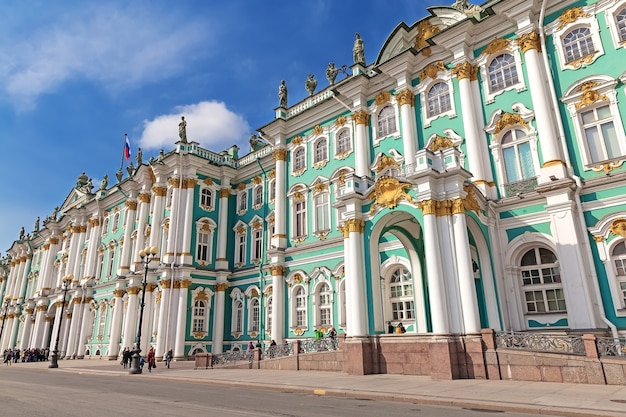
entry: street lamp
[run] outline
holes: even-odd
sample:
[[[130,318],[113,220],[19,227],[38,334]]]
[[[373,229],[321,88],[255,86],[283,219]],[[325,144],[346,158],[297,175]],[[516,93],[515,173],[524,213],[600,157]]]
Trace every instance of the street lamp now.
[[[10,296],[7,296],[5,299],[5,308],[3,317],[2,324],[0,328],[0,344],[2,340],[2,336],[5,323],[10,302],[11,302],[11,300]]]
[[[158,252],[158,248],[155,246],[151,247],[147,247],[139,252],[141,260],[144,265],[144,277],[142,283],[142,295],[140,307],[139,323],[138,327],[136,344],[131,360],[131,367],[129,371],[130,374],[141,374],[142,370],[140,366],[141,338],[142,326],[145,301],[145,297],[148,275],[149,264],[156,256]]]
[[[51,362],[48,368],[58,368],[58,352],[59,342],[63,316],[63,311],[65,307],[65,303],[67,292],[69,289],[69,287],[74,278],[74,276],[70,274],[63,277],[62,281],[63,287],[63,301],[62,301],[60,318],[57,329],[57,333],[56,337],[55,348],[51,355]]]

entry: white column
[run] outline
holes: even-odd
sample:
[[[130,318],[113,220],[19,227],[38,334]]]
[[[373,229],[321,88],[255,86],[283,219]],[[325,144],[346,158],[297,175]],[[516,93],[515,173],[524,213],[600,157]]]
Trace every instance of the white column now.
[[[228,233],[228,217],[229,207],[228,200],[230,193],[230,188],[223,188],[219,190],[220,199],[219,206],[217,232],[216,269],[228,269],[227,249]]]
[[[163,220],[165,200],[167,192],[167,188],[163,186],[158,186],[156,185],[152,187],[153,198],[152,196],[152,208],[151,229],[151,233],[149,239],[149,246],[154,247],[159,247],[161,243],[161,235],[162,231],[161,224]],[[161,253],[167,249],[165,248],[159,248]],[[161,258],[155,258],[157,261]]]
[[[180,208],[181,190],[179,187],[179,178],[173,178],[169,181],[172,187],[172,193],[170,217],[167,244],[167,248],[164,257],[166,263],[175,263],[174,255],[180,253],[178,246],[182,237],[183,236],[178,236],[180,228],[179,227],[181,213],[179,212]]]
[[[368,128],[369,114],[362,110],[360,110],[354,113],[353,118],[355,122],[355,175],[362,177],[371,175],[370,168],[371,161],[370,156],[370,142],[368,136]]]
[[[33,347],[38,348],[43,348],[43,337],[45,326],[45,314],[47,310],[47,305],[39,305],[35,307],[35,322],[33,332],[32,341]]]
[[[132,240],[132,234],[134,230],[137,205],[137,201],[133,200],[128,200],[125,202],[126,210],[124,226],[123,245],[121,249],[120,259],[118,263],[118,269],[117,276],[127,276],[130,272]]]
[[[78,283],[82,277],[81,274],[81,257],[83,250],[84,245],[86,238],[86,233],[87,227],[84,223],[77,227],[77,232],[75,237],[77,241],[75,249],[76,254],[73,262],[71,272]]]
[[[287,231],[286,206],[287,202],[286,177],[286,166],[287,150],[280,148],[282,149],[276,149],[273,154],[275,159],[275,211],[274,236],[271,236],[271,241],[272,245],[278,248],[287,248]]]
[[[52,351],[54,347],[54,341],[50,336],[51,327],[49,323],[53,322],[55,321],[55,317],[50,317],[46,316],[45,319],[44,331],[42,344],[43,344],[42,348],[49,348],[50,351]]]
[[[94,276],[96,269],[98,248],[100,243],[101,227],[100,221],[98,217],[94,217],[89,220],[90,228],[91,226],[89,242],[87,250],[87,257],[86,261],[85,266],[84,276],[90,278]]]
[[[81,323],[81,297],[75,296],[72,299],[72,312],[71,314],[72,320],[67,322],[70,326],[67,346],[66,353],[66,358],[75,358],[77,351],[77,337],[78,339]]]
[[[218,354],[223,352],[224,324],[225,295],[225,291],[228,287],[227,283],[217,283],[215,286],[215,296],[213,312],[214,312],[213,319],[212,351],[212,353]]]
[[[345,257],[346,261],[345,265],[346,293],[346,309],[348,313],[347,331],[347,335],[351,337],[368,336],[367,307],[366,302],[364,260],[363,239],[364,221],[359,219],[351,219],[346,221],[342,227],[344,237]]]
[[[454,239],[456,255],[456,262],[462,310],[463,321],[465,329],[465,333],[479,333],[481,328],[479,311],[471,255],[464,208],[462,199],[455,199],[453,202],[453,221]]]
[[[108,359],[117,359],[119,354],[120,338],[123,306],[123,300],[122,298],[125,292],[125,289],[117,289],[113,291],[115,297],[114,302],[113,314],[111,319],[110,328],[110,338],[108,350]]]
[[[176,340],[178,320],[178,309],[180,293],[180,280],[174,280],[169,302],[170,302],[169,308],[169,312],[167,321],[166,326],[166,334],[165,343],[168,348],[166,349],[174,349],[174,355],[176,355],[175,347]]]
[[[127,348],[133,349],[133,346],[137,333],[138,295],[140,291],[139,287],[134,286],[126,288],[128,295],[128,301],[126,309],[126,314],[124,320],[124,326],[122,348]],[[142,352],[146,352],[143,349],[142,347]],[[142,337],[143,339],[143,332]]]
[[[57,347],[56,340],[57,334],[59,334],[59,327],[62,323],[63,312],[64,308],[62,301],[57,301],[56,304],[54,322],[52,330],[52,336],[50,339],[50,350],[51,352],[56,349],[60,355],[60,339]]]
[[[540,182],[550,182],[549,175],[555,175],[562,178],[567,173],[558,141],[558,130],[554,118],[555,110],[552,106],[550,87],[543,69],[543,64],[540,56],[541,50],[539,35],[534,31],[523,35],[517,41],[524,53],[525,66],[528,77],[531,96],[544,163],[541,171]]]
[[[167,332],[168,311],[170,302],[172,279],[162,279],[159,281],[161,288],[161,297],[159,309],[159,315],[157,337],[157,343],[156,356],[161,357],[167,350],[167,342],[166,338]]]
[[[439,250],[443,275],[442,276],[446,290],[449,325],[450,323],[449,332],[459,334],[464,332],[460,298],[456,267],[455,254],[453,248],[453,231],[451,213],[451,202],[447,200],[436,202],[436,217],[440,249]]]
[[[142,266],[143,264],[139,252],[145,248],[145,227],[148,218],[151,194],[143,193],[138,194],[139,208],[136,239],[133,252],[133,263],[135,267],[131,268],[135,271],[143,271]],[[172,225],[170,222],[170,229]]]
[[[473,176],[472,179],[473,183],[481,189],[485,195],[489,195],[489,189],[492,185],[493,181],[490,170],[489,157],[486,145],[486,136],[483,129],[484,127],[482,112],[481,108],[476,106],[474,97],[472,84],[477,82],[477,68],[468,62],[457,65],[454,69],[454,72],[457,77],[459,85],[459,92],[461,100],[461,112],[465,134],[465,139],[469,169]]]
[[[192,256],[190,247],[192,239],[191,232],[192,234],[192,226],[194,223],[194,199],[196,179],[187,178],[185,182],[186,186],[185,192],[184,211],[183,233],[182,238],[180,259],[182,264],[192,264]]]
[[[413,168],[416,161],[417,135],[414,106],[414,94],[410,89],[406,89],[398,93],[396,97],[399,103],[400,107],[402,122],[402,139],[405,162],[405,166]]]
[[[417,203],[424,216],[424,246],[426,262],[426,266],[429,288],[429,298],[433,333],[438,334],[445,334],[449,333],[449,321],[446,297],[445,285],[443,279],[443,269],[440,254],[440,247],[435,212],[435,201],[431,200],[428,200]]]
[[[174,358],[185,358],[185,342],[187,331],[187,318],[188,296],[188,288],[192,282],[188,278],[180,281],[180,287],[178,297],[178,308],[176,324],[176,336],[174,350]]]
[[[285,307],[284,287],[285,283],[284,278],[285,268],[281,266],[276,267],[271,267],[270,272],[272,276],[272,324],[271,333],[272,339],[276,341],[276,343],[282,343],[285,333],[284,323]]]
[[[146,286],[146,291],[144,301],[144,314],[142,326],[142,343],[146,348],[146,352],[147,352],[152,340],[153,334],[153,323],[155,314],[154,309],[155,304],[153,291],[158,286],[153,282],[149,282]]]
[[[80,326],[80,333],[78,341],[78,345],[76,358],[79,359],[85,358],[84,357],[86,349],[86,343],[88,338],[90,334],[90,330],[93,330],[92,326],[92,316],[90,313],[90,303],[93,297],[85,297],[82,301],[82,318]]]
[[[31,346],[31,339],[32,319],[32,315],[35,310],[31,307],[27,307],[25,310],[25,314],[22,332],[22,336],[20,345],[20,349],[28,349],[35,346]]]

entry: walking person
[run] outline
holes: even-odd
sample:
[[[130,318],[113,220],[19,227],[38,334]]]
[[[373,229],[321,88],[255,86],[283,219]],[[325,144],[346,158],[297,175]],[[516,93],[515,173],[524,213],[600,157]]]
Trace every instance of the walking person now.
[[[156,362],[154,349],[155,348],[151,347],[147,355],[148,369],[150,373],[151,371],[152,368],[156,368]]]
[[[170,364],[173,358],[173,354],[172,349],[169,349],[167,353],[165,359],[168,370],[170,368]]]

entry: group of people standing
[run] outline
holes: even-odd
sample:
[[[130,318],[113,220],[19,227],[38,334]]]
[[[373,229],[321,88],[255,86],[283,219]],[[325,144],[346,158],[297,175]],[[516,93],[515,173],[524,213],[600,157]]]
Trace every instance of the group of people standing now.
[[[392,334],[396,333],[397,334],[401,334],[406,333],[406,330],[401,321],[395,326],[393,325],[391,321],[389,321],[388,324],[388,329],[387,333]]]
[[[28,362],[47,361],[49,356],[49,349],[37,348],[33,348],[21,350],[16,348],[12,349],[5,349],[3,353],[3,360],[6,365],[10,365],[12,363],[24,362]]]
[[[153,347],[151,347],[148,352],[146,356],[142,356],[141,355],[139,365],[142,370],[144,366],[147,362],[149,373],[154,368],[156,368],[156,357],[155,352]],[[121,363],[124,368],[130,367],[132,358],[134,351],[130,350],[127,346],[122,353],[122,358]],[[165,363],[168,369],[169,368],[173,359],[173,352],[171,348],[165,355]]]

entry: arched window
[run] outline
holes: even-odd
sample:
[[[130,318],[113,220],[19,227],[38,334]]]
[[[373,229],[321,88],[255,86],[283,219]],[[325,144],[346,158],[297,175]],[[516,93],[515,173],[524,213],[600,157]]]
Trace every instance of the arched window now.
[[[616,158],[625,154],[626,149],[621,149],[617,133],[613,119],[614,119],[610,105],[606,104],[601,106],[584,111],[580,113],[580,119],[582,123],[582,129],[585,135],[586,140],[591,160],[591,162],[598,162]]]
[[[253,298],[250,302],[250,315],[249,332],[253,332],[258,333],[260,328],[260,320],[259,322],[260,314],[260,304],[258,298]]]
[[[203,188],[201,192],[200,201],[201,206],[206,207],[212,207],[213,203],[212,202],[213,197],[212,192],[211,190],[207,188]]]
[[[612,261],[615,267],[615,273],[623,305],[626,305],[626,246],[623,240],[615,246],[612,251],[611,256]]]
[[[427,103],[428,107],[427,112],[429,119],[451,110],[451,101],[449,87],[446,83],[438,82],[431,87],[427,94]]]
[[[106,235],[108,233],[109,223],[109,217],[106,217],[104,220],[102,230],[102,235]]]
[[[514,56],[507,53],[505,53],[494,58],[488,66],[488,73],[490,89],[492,93],[503,90],[518,83],[519,81]]]
[[[536,176],[532,152],[529,139],[524,131],[520,129],[511,129],[502,136],[501,145],[503,159],[506,176],[506,182],[511,183],[531,178]]]
[[[300,171],[305,169],[306,167],[305,155],[305,151],[303,147],[299,147],[299,148],[295,150],[294,155],[293,167],[294,171]]]
[[[325,232],[330,230],[330,211],[329,192],[322,192],[314,196],[315,213],[314,222],[315,232],[319,233],[321,232]]]
[[[261,207],[263,203],[263,185],[259,185],[255,187],[254,192],[254,207],[257,208]]]
[[[210,263],[210,242],[211,232],[207,231],[199,230],[197,237],[197,251],[196,262]]]
[[[113,218],[113,222],[112,229],[113,232],[117,231],[119,227],[120,216],[120,212],[116,212]]]
[[[324,326],[328,326],[332,325],[332,291],[331,287],[326,283],[324,283],[319,286],[317,294],[317,314],[318,318],[317,325]]]
[[[595,49],[590,28],[586,27],[579,27],[569,32],[563,39],[563,43],[566,63],[570,63],[593,53]]]
[[[615,15],[615,21],[619,39],[621,43],[622,42],[626,41],[626,8],[623,8],[620,12]]]
[[[269,183],[269,198],[270,202],[274,201],[275,200],[276,192],[276,183],[275,179],[271,179]]]
[[[295,319],[293,322],[294,325],[298,327],[307,327],[307,298],[305,290],[302,286],[299,286],[295,289],[294,294],[295,307],[294,310]]]
[[[100,309],[100,315],[98,325],[98,333],[97,335],[99,339],[100,339],[104,338],[105,334],[106,325],[107,313],[107,308],[106,304],[101,304]]]
[[[383,108],[378,114],[377,121],[377,137],[382,138],[396,132],[396,124],[395,111],[392,106],[388,105]]]
[[[273,300],[272,296],[268,296],[267,298],[266,309],[266,328],[271,331],[272,327],[272,316],[273,304]]]
[[[314,163],[316,164],[328,160],[328,150],[327,141],[325,138],[317,141],[315,145],[315,154]]]
[[[294,203],[295,220],[293,225],[294,229],[294,238],[302,238],[306,236],[307,229],[306,228],[306,201],[302,200]]]
[[[244,191],[240,193],[239,198],[239,202],[238,211],[241,212],[245,212],[247,209],[247,193],[248,192]]]
[[[194,333],[199,333],[206,332],[206,306],[205,301],[199,300],[194,303],[193,318],[193,323],[192,328]]]
[[[414,320],[414,310],[413,281],[411,273],[405,267],[400,267],[395,270],[391,276],[389,285],[391,309],[392,321]]]
[[[238,333],[243,333],[243,304],[241,300],[236,300],[233,304],[233,315],[232,319],[233,321],[233,332]]]
[[[348,129],[344,129],[339,133],[337,137],[336,154],[339,155],[344,155],[348,153],[352,150],[351,146],[351,142],[350,133]]]
[[[566,312],[566,306],[557,257],[551,250],[544,248],[533,248],[526,252],[522,257],[520,266],[522,290],[527,314],[554,312]]]

